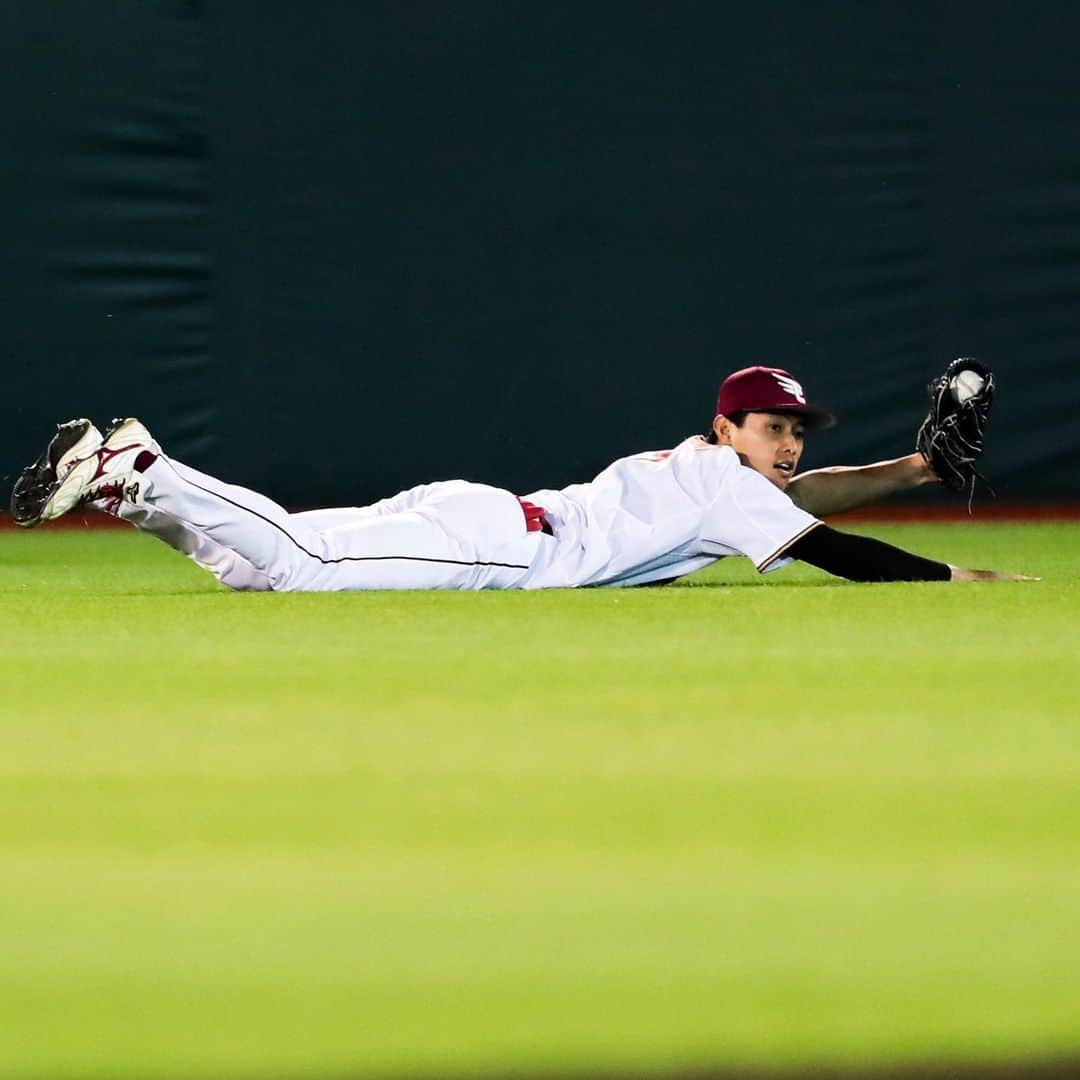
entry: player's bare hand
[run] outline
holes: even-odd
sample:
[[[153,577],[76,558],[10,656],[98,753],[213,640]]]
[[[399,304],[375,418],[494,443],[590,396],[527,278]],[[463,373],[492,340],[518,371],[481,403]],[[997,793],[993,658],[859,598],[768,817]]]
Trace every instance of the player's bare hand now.
[[[1021,574],[1003,573],[987,570],[969,569],[950,565],[952,581],[1037,581],[1041,578]]]

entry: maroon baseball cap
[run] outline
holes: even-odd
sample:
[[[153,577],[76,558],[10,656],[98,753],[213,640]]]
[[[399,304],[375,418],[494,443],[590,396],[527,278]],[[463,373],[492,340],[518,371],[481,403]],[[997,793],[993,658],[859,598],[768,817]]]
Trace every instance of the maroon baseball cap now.
[[[720,387],[715,412],[727,416],[739,411],[795,413],[803,417],[808,427],[818,428],[831,426],[835,421],[834,416],[826,411],[808,404],[802,385],[787,370],[757,365],[740,370],[728,376]]]

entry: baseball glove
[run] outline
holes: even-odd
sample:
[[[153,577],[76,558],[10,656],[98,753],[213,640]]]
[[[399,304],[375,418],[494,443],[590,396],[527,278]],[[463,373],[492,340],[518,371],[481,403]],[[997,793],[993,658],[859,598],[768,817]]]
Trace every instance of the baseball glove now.
[[[983,452],[985,433],[994,393],[994,377],[992,372],[975,358],[961,357],[951,363],[944,373],[929,384],[930,409],[917,434],[916,448],[925,458],[941,481],[952,490],[963,491],[977,477],[975,463]]]

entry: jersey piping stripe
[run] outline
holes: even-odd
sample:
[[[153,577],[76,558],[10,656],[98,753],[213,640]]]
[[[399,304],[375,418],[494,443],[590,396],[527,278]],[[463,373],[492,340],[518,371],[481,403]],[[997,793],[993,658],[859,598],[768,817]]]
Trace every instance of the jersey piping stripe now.
[[[755,565],[756,570],[760,573],[773,561],[779,557],[800,539],[811,531],[824,523],[820,520],[816,520],[787,541],[779,548],[760,562]]]
[[[329,565],[347,562],[388,561],[414,561],[465,566],[485,566],[526,570],[530,567],[526,565],[497,562],[459,560],[434,557],[407,555],[389,555],[345,556],[329,559],[310,551],[278,523],[258,512],[218,492],[200,485],[181,475],[164,455],[160,455],[160,459],[166,461],[174,473],[182,482],[219,499],[262,520],[279,531],[301,552],[325,565]]]

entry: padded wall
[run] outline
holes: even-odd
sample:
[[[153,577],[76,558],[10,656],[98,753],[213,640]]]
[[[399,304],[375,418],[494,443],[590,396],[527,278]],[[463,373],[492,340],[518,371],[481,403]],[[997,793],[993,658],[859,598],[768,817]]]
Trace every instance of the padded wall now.
[[[731,368],[758,361],[789,366],[843,421],[811,444],[806,462],[861,461],[906,451],[923,409],[925,380],[955,354],[978,353],[999,369],[1000,402],[985,465],[1004,499],[1080,499],[1080,384],[1075,307],[1080,295],[1080,151],[1073,44],[1080,38],[1080,6],[965,5],[719,4],[333,3],[75,1],[3,5],[2,105],[12,153],[3,180],[5,291],[2,347],[11,421],[0,431],[0,474],[17,470],[57,418],[141,414],[175,455],[297,505],[361,502],[423,480],[465,475],[522,490],[585,479],[620,453],[665,446],[708,425],[716,383]]]

